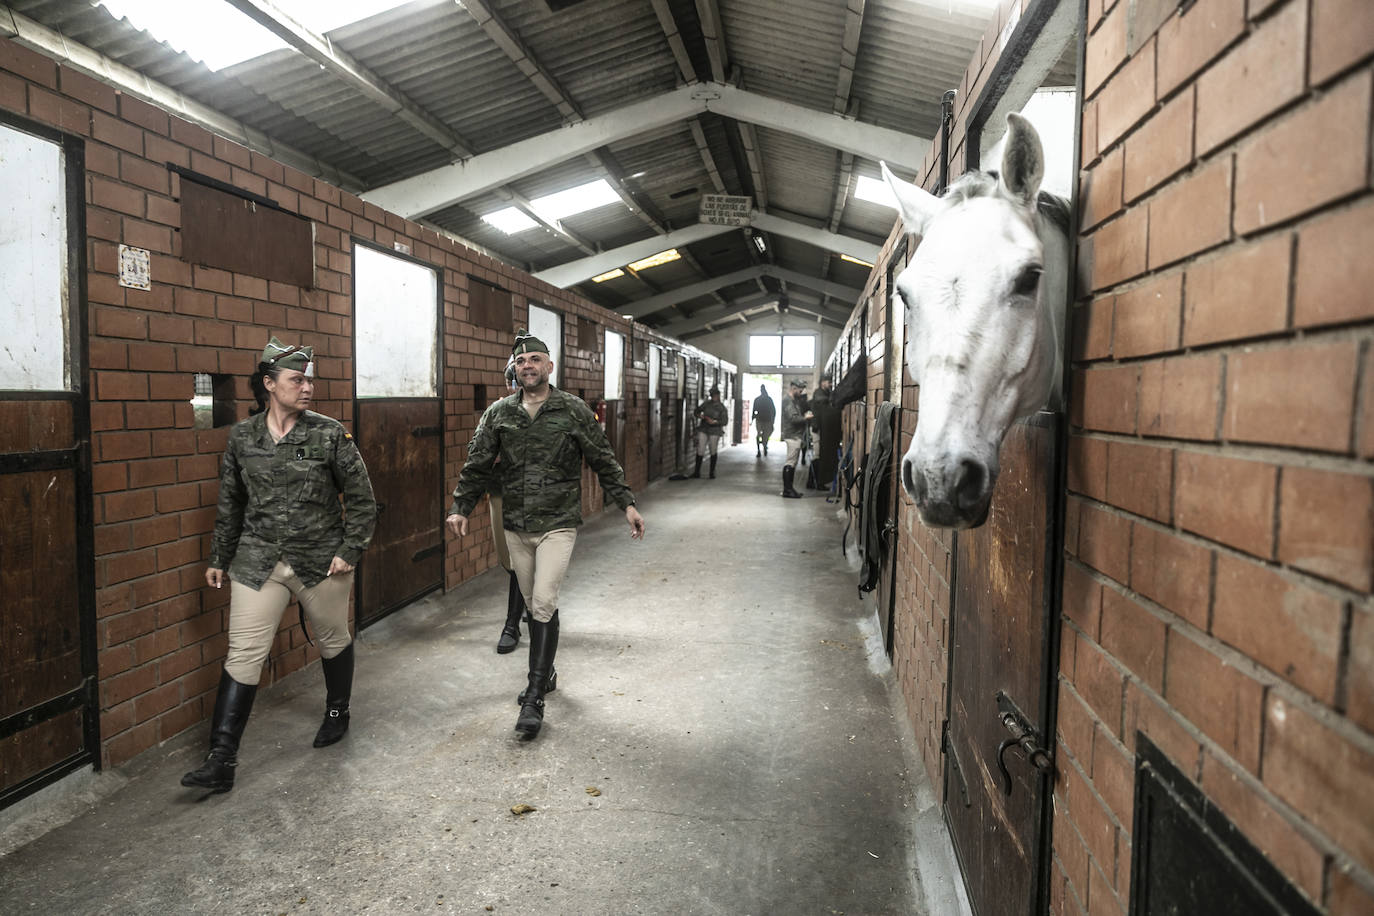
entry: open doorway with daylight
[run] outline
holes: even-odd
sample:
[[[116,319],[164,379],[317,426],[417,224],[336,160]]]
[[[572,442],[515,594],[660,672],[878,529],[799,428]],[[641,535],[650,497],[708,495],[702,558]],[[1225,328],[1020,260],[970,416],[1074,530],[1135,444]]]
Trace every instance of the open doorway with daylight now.
[[[778,373],[746,373],[742,374],[741,391],[742,420],[741,439],[743,443],[755,442],[758,455],[763,455],[768,443],[781,441],[778,426],[782,393],[782,376]],[[759,439],[759,425],[755,419],[756,410],[762,406],[762,392],[766,393],[772,408],[771,430],[762,443]]]

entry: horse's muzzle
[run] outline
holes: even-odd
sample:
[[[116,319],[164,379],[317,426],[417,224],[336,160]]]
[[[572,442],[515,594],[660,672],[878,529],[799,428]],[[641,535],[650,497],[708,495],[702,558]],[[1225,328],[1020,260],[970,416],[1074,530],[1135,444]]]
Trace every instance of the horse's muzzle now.
[[[922,466],[909,456],[903,459],[901,476],[903,488],[916,504],[922,520],[927,526],[965,529],[981,526],[987,519],[997,471],[970,454]]]

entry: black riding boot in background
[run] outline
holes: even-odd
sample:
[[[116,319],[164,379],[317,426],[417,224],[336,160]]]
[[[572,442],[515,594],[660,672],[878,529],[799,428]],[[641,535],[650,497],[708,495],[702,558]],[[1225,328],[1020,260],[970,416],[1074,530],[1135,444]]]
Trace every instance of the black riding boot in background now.
[[[321,663],[325,679],[327,696],[327,708],[324,718],[312,745],[317,748],[330,745],[340,740],[348,730],[350,717],[349,706],[354,669],[354,643],[350,643],[342,652],[332,658],[322,658]]]
[[[783,478],[784,488],[781,495],[786,498],[800,498],[803,496],[793,488],[795,469],[791,464],[783,467]]]
[[[695,459],[695,468],[694,473],[690,476],[693,478],[701,478],[701,469],[703,462],[703,456],[697,455]]]
[[[236,681],[225,670],[221,677],[212,719],[210,749],[207,759],[199,768],[185,774],[180,781],[183,786],[209,789],[213,794],[231,791],[235,780],[238,747],[255,698],[257,686],[242,684]]]
[[[508,604],[507,618],[501,632],[496,651],[500,654],[506,654],[512,652],[518,645],[520,638],[520,619],[525,613],[526,609],[515,572],[509,572]]]
[[[716,475],[717,455],[711,455],[709,463],[709,476],[712,480],[716,478]]]
[[[558,639],[558,614],[556,610],[550,621],[545,624],[533,619],[530,624],[530,665],[527,688],[520,696],[521,711],[514,729],[524,741],[535,738],[541,729],[544,712],[544,697],[554,676],[554,661]]]

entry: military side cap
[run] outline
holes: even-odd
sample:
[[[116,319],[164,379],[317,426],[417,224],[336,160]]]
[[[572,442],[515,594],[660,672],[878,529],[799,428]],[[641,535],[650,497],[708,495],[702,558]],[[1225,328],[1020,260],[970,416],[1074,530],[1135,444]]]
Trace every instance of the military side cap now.
[[[546,354],[550,352],[547,346],[543,341],[521,329],[516,337],[512,351],[512,356],[533,352],[541,352]]]
[[[277,337],[272,336],[263,351],[261,361],[274,368],[297,370],[310,375],[314,348],[283,344]]]

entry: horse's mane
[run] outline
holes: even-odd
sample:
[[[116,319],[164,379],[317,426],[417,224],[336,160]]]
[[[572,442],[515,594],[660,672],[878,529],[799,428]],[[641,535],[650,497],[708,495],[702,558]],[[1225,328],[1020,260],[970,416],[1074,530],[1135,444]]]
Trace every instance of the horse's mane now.
[[[949,185],[942,197],[954,205],[972,198],[994,196],[999,188],[999,173],[995,170],[982,171],[974,170],[966,173]],[[1070,231],[1071,208],[1069,202],[1063,198],[1042,190],[1038,195],[1037,204],[1038,214],[1063,235],[1067,238]]]

